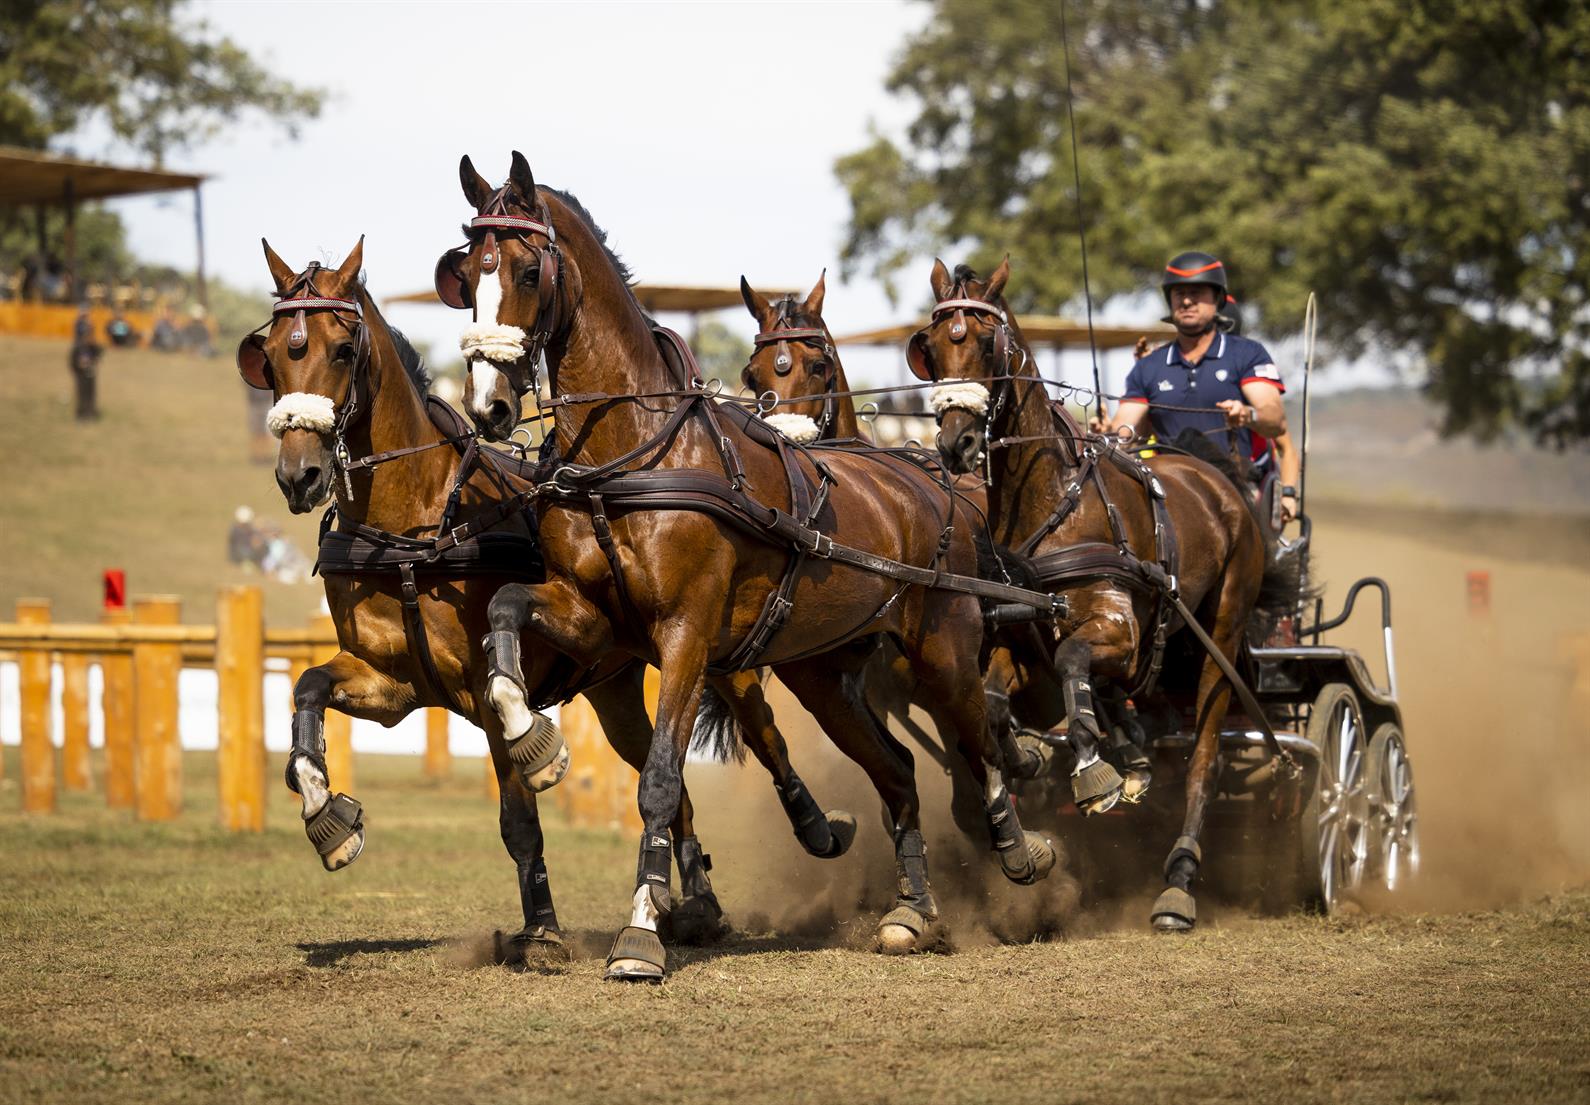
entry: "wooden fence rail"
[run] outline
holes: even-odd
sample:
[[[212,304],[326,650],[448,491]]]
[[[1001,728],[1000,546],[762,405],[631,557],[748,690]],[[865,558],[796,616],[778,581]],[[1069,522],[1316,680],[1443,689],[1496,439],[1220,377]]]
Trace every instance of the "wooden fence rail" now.
[[[89,669],[97,662],[102,676],[103,785],[108,807],[134,810],[142,820],[168,820],[180,813],[182,788],[178,681],[183,667],[214,667],[217,677],[217,767],[220,823],[232,831],[263,831],[267,788],[263,687],[267,660],[285,660],[294,678],[306,667],[329,659],[338,649],[336,630],[326,615],[299,629],[266,629],[263,619],[263,598],[258,586],[231,586],[218,592],[215,626],[181,624],[180,602],[173,597],[149,596],[135,598],[132,609],[106,610],[101,624],[52,624],[47,599],[19,599],[14,624],[0,624],[0,659],[14,661],[19,669],[22,807],[29,812],[48,813],[56,810],[56,743],[51,714],[53,664],[62,670],[60,778],[67,790],[91,789]],[[351,718],[332,710],[327,715],[328,767],[339,788],[352,787]],[[424,767],[427,778],[447,778],[452,772],[447,710],[428,709]],[[488,762],[488,791],[495,795],[495,780]]]
[[[132,610],[106,610],[101,624],[51,624],[48,600],[19,599],[14,624],[0,624],[0,659],[15,661],[20,673],[22,806],[25,811],[47,813],[56,809],[57,768],[51,710],[53,664],[62,667],[61,781],[67,791],[91,788],[89,669],[97,662],[102,672],[103,782],[107,805],[151,821],[171,820],[181,812],[182,780],[178,682],[183,667],[214,667],[217,679],[217,778],[220,824],[229,831],[263,831],[267,788],[263,688],[267,660],[285,661],[293,682],[306,667],[327,661],[339,648],[331,618],[323,614],[304,627],[271,630],[264,625],[262,594],[257,586],[232,586],[218,592],[215,625],[182,625],[180,603],[175,597],[136,597]],[[576,763],[569,778],[550,795],[573,825],[640,832],[635,802],[637,776],[611,750],[590,707],[581,698],[563,708],[562,721]],[[328,710],[325,727],[328,770],[338,789],[352,790],[354,783],[350,717]],[[442,780],[452,776],[448,711],[436,707],[427,711],[423,772],[427,779]],[[496,778],[488,757],[485,775],[486,792],[496,799]],[[657,672],[648,669],[647,698],[655,710]]]

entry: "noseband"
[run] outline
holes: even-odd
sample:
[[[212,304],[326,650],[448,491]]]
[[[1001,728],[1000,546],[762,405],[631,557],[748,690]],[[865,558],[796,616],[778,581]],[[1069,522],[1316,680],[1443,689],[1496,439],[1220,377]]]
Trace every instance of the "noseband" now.
[[[516,327],[498,326],[495,319],[476,321],[481,329],[476,345],[466,349],[466,362],[476,349],[488,360],[499,361],[505,343],[518,347],[520,356],[528,356],[534,366],[540,362],[547,346],[562,322],[559,289],[562,279],[561,253],[556,243],[557,235],[543,204],[539,219],[510,214],[510,186],[504,185],[488,199],[481,213],[470,220],[469,231],[484,231],[481,241],[480,270],[482,277],[496,273],[501,263],[498,235],[523,238],[530,249],[529,237],[540,234],[548,243],[538,251],[537,310],[535,326],[528,335]],[[456,308],[474,307],[474,297],[458,265],[474,247],[472,243],[443,253],[435,268],[435,287],[441,302]],[[530,373],[520,391],[521,396],[535,387],[535,372]]]
[[[776,346],[774,365],[775,375],[787,376],[793,370],[793,359],[789,346],[789,342],[798,342],[814,346],[820,350],[829,369],[824,375],[824,388],[825,396],[822,416],[818,423],[818,435],[823,438],[831,431],[834,418],[833,369],[837,356],[827,330],[821,327],[803,328],[787,325],[792,304],[788,298],[780,300],[777,317],[771,329],[757,333],[753,339],[753,352],[771,345]]]

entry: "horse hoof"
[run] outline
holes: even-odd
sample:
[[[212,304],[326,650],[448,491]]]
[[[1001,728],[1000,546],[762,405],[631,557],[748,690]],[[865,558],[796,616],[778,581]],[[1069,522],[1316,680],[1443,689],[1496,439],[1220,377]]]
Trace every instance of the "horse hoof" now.
[[[340,845],[321,857],[325,869],[329,872],[337,871],[351,864],[362,852],[365,840],[365,832],[361,827]]]
[[[857,832],[857,822],[854,816],[844,811],[831,811],[825,815],[832,837],[831,849],[821,858],[836,858],[845,854],[853,842]]]
[[[611,981],[630,982],[661,982],[665,976],[666,953],[656,932],[632,925],[621,930],[608,957],[604,978]]]
[[[1053,768],[1055,760],[1055,751],[1053,746],[1035,736],[1023,732],[1015,738],[1016,747],[1023,753],[1023,762],[1011,765],[1011,775],[1018,779],[1034,779],[1046,774]]]
[[[1024,831],[1026,863],[1014,868],[1005,864],[1005,856],[1018,850],[1013,849],[1001,854],[1001,864],[1003,872],[1009,880],[1020,885],[1031,885],[1045,878],[1051,873],[1056,861],[1056,853],[1050,842],[1036,832]]]
[[[558,929],[537,925],[506,936],[499,930],[495,935],[496,962],[509,966],[566,963],[573,958]]]
[[[565,743],[559,749],[552,762],[534,772],[520,774],[526,787],[533,793],[541,793],[558,784],[565,777],[571,762],[571,752]]]
[[[1115,806],[1122,796],[1124,788],[1122,778],[1113,766],[1103,760],[1096,761],[1075,773],[1072,778],[1073,795],[1078,810],[1086,817],[1106,812]]]
[[[1139,803],[1150,787],[1152,777],[1150,772],[1141,770],[1129,769],[1124,776],[1121,800],[1133,804]]]
[[[670,942],[693,946],[700,946],[718,942],[733,929],[724,919],[721,907],[713,896],[700,895],[683,899],[659,921],[668,925]]]
[[[899,906],[883,917],[879,924],[877,936],[877,950],[884,955],[905,955],[918,950],[922,945],[922,939],[931,922],[921,914],[907,906]]]
[[[1156,900],[1151,916],[1151,923],[1155,931],[1165,933],[1177,933],[1191,931],[1196,923],[1196,903],[1191,894],[1177,887],[1167,887]]]
[[[305,820],[306,835],[320,856],[324,867],[329,873],[350,865],[361,853],[364,845],[364,833],[361,804],[348,796],[340,793],[332,796],[312,815]]]

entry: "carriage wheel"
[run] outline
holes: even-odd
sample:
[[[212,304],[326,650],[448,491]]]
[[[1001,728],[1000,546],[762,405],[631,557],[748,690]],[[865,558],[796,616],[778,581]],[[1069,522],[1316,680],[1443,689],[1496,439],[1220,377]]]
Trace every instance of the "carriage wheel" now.
[[[1417,808],[1412,770],[1401,731],[1393,724],[1387,723],[1378,728],[1369,743],[1368,756],[1369,799],[1373,877],[1389,891],[1394,892],[1406,886],[1418,874],[1420,862]]]
[[[1370,852],[1370,814],[1367,780],[1367,748],[1361,709],[1352,687],[1338,683],[1325,686],[1313,705],[1306,734],[1319,750],[1319,762],[1313,786],[1300,823],[1303,898],[1306,905],[1328,914],[1361,887]]]

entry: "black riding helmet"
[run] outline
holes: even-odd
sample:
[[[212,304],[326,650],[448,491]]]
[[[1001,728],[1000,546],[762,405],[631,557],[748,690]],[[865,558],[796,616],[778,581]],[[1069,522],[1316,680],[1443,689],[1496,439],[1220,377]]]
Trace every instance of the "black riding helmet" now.
[[[1188,251],[1177,255],[1166,265],[1162,278],[1161,287],[1168,306],[1170,302],[1170,288],[1180,285],[1206,285],[1216,289],[1216,303],[1223,305],[1227,297],[1226,273],[1223,263],[1217,258],[1207,253],[1196,251]]]

